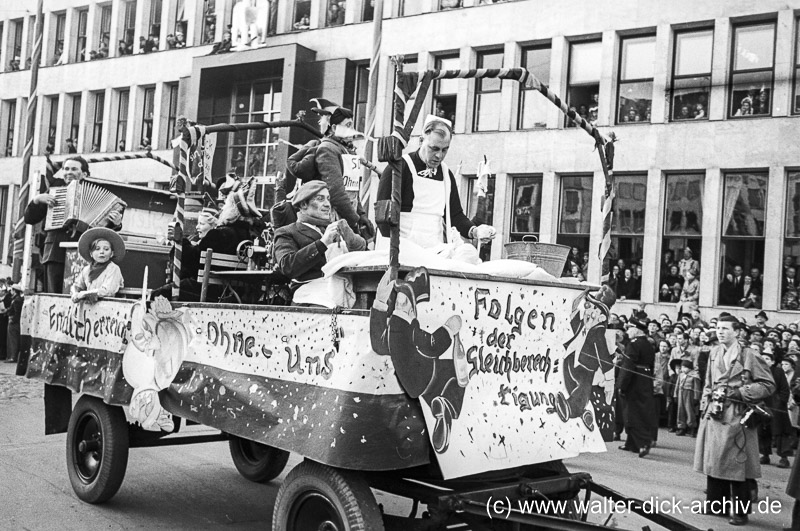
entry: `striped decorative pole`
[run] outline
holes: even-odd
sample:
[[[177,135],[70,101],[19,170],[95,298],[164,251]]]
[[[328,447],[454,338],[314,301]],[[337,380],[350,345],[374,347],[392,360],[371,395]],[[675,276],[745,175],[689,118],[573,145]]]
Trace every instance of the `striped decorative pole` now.
[[[41,59],[43,34],[43,0],[38,0],[34,29],[34,40],[33,53],[31,57],[30,82],[30,88],[26,116],[26,141],[23,153],[23,165],[21,181],[23,185],[30,181],[30,166],[33,150],[35,122],[38,94],[38,71]],[[20,279],[22,286],[26,289],[31,288],[31,252],[30,247],[33,234],[33,226],[25,226],[24,236],[25,240]],[[30,185],[26,194],[21,193],[19,198],[20,206],[19,212],[23,214],[31,195],[35,193],[35,187]]]
[[[371,162],[373,151],[373,138],[375,134],[377,90],[378,90],[380,58],[382,45],[382,34],[383,0],[375,0],[374,7],[373,34],[373,46],[370,67],[367,106],[367,115],[364,133],[367,139],[363,158]],[[368,198],[372,181],[370,168],[365,166],[359,196],[360,201],[366,212],[370,211]]]

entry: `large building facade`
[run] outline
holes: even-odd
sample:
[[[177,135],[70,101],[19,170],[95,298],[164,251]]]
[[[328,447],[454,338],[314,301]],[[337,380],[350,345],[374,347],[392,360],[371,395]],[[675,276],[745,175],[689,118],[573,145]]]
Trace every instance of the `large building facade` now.
[[[757,267],[765,279],[760,305],[781,321],[800,319],[787,292],[789,265],[800,260],[800,79],[800,1],[738,0],[703,2],[532,0],[493,3],[480,0],[389,0],[384,3],[375,136],[389,132],[394,78],[391,57],[402,55],[405,70],[525,66],[580,113],[618,137],[615,165],[617,196],[612,234],[612,262],[641,267],[640,290],[633,298],[674,315],[674,305],[658,304],[665,251],[680,259],[688,246],[700,264],[700,305],[703,311],[742,304],[722,282],[740,266],[746,274]],[[34,169],[43,170],[43,154],[50,144],[57,159],[74,148],[78,153],[130,151],[148,146],[167,158],[178,115],[206,123],[286,119],[309,107],[310,97],[322,96],[355,109],[357,128],[365,123],[375,3],[369,0],[245,0],[268,18],[266,47],[220,54],[212,53],[233,20],[235,0],[45,0],[43,55],[34,136]],[[422,109],[453,119],[456,133],[447,160],[453,168],[462,163],[461,198],[473,215],[478,209],[473,180],[479,160],[487,156],[495,173],[483,215],[500,231],[490,256],[503,257],[503,244],[532,234],[544,242],[564,243],[595,256],[601,240],[604,179],[591,137],[566,122],[559,110],[540,95],[511,81],[457,79],[434,82]],[[34,13],[9,0],[0,0],[5,19],[0,22],[0,248],[7,249],[11,222],[17,215],[14,198],[20,183]],[[221,135],[214,162],[215,176],[232,169],[260,180],[260,205],[269,206],[275,173],[282,169],[289,144],[304,141],[302,134],[282,129],[276,132]],[[171,170],[145,160],[94,164],[94,175],[157,187],[167,186]],[[609,266],[593,258],[588,266],[588,279],[597,282]]]

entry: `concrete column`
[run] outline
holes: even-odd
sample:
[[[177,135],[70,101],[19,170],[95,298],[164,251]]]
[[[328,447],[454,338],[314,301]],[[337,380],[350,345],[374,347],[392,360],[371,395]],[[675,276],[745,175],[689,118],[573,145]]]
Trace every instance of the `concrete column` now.
[[[569,44],[564,36],[557,36],[552,39],[551,50],[550,75],[549,86],[553,92],[563,99],[566,98],[565,88],[567,83],[569,54]],[[564,123],[563,116],[559,108],[554,105],[548,105],[546,124],[547,129],[555,129],[562,128]],[[541,80],[546,83],[548,80]]]
[[[643,255],[643,264],[660,264],[660,247],[662,228],[663,211],[661,207],[661,200],[664,196],[662,175],[660,169],[649,169],[647,177],[647,183]],[[642,267],[641,302],[659,302],[657,297],[659,276],[659,267]]]
[[[174,33],[174,19],[171,15],[175,8],[174,4],[172,0],[162,0],[162,5],[161,22],[159,38],[159,50],[168,50],[166,39],[166,36],[171,33]]]
[[[16,106],[14,132],[13,157],[21,156],[25,141],[25,123],[27,98],[23,97],[18,97],[16,100]]]
[[[141,107],[143,104],[143,94],[141,88],[137,85],[132,85],[129,90],[129,94],[128,117],[125,143],[126,147],[126,151],[134,151],[138,148],[140,140],[141,122]]]
[[[55,51],[54,38],[55,34],[52,22],[54,21],[53,13],[45,12],[43,15],[42,25],[43,23],[42,48],[42,53],[40,63],[40,67],[54,65],[57,60],[55,56]]]
[[[116,125],[114,120],[111,119],[112,115],[114,92],[112,88],[106,88],[105,90],[103,116],[104,124],[103,132],[100,145],[100,151],[103,152],[113,151],[113,149],[109,149],[109,144],[114,140],[108,140],[112,138],[116,128],[111,126],[112,124]]]
[[[124,12],[124,6],[121,0],[113,0],[112,4],[111,23],[109,41],[109,57],[118,57],[118,42],[121,38]]]
[[[438,0],[419,0],[420,8],[420,13],[429,13],[438,10]]]
[[[75,45],[76,39],[78,18],[75,9],[66,9],[64,40],[64,50],[66,53],[65,57],[68,63],[74,63],[76,60],[76,56]]]
[[[155,84],[154,103],[153,130],[152,132],[151,145],[155,149],[164,143],[164,134],[166,134],[166,114],[165,107],[168,107],[168,101],[164,102],[165,87],[165,83],[159,83]],[[168,89],[167,92],[167,98],[168,96]]]
[[[609,126],[614,124],[616,105],[617,107],[617,78],[618,68],[617,59],[619,55],[618,50],[618,39],[615,31],[604,31],[602,38],[601,67],[601,77],[599,85],[598,118],[597,126]]]
[[[669,24],[662,24],[657,27],[654,57],[654,75],[650,123],[664,123],[668,121],[667,118],[669,106],[669,87],[672,61],[670,60],[671,56],[672,29]]]
[[[707,168],[705,176],[703,207],[702,232],[705,236],[701,240],[700,295],[699,306],[715,306],[717,301],[717,295],[718,273],[720,269],[721,230],[720,228],[723,203],[721,199],[723,195],[723,177],[720,168]]]
[[[519,92],[519,83],[515,81],[507,81],[503,80],[501,84],[500,118],[499,127],[499,131],[509,131],[515,128],[516,122],[516,113],[512,111],[516,108],[515,101],[518,97]],[[503,68],[509,68],[518,65],[520,60],[520,46],[514,41],[505,43],[504,49]]]
[[[712,60],[711,87],[708,114],[710,120],[723,120],[727,115],[727,95],[731,42],[731,27],[729,18],[720,18],[715,21]],[[703,282],[701,278],[701,305],[703,300],[702,289]]]
[[[788,9],[779,11],[776,29],[776,43],[772,102],[772,116],[787,116],[791,114],[792,104],[792,81],[794,77],[794,67],[793,60],[795,40],[794,34],[795,11]]]
[[[541,194],[541,209],[539,240],[544,243],[556,243],[559,215],[560,189],[560,180],[554,171],[548,171],[543,173],[543,178]],[[512,197],[509,201],[513,201]]]
[[[603,195],[605,188],[605,177],[602,170],[598,170],[593,173],[592,203],[590,224],[591,228],[589,246],[590,258],[590,262],[587,281],[599,284],[602,272],[602,265],[598,259],[591,260],[592,256],[596,254],[602,240],[603,222],[603,217],[600,206],[603,200]],[[602,109],[602,96],[601,98],[600,109]]]
[[[91,151],[91,145],[87,146],[87,138],[90,145],[91,141],[91,133],[87,133],[88,128],[87,125],[90,120],[90,110],[93,106],[90,101],[93,95],[87,90],[81,91],[81,105],[79,113],[79,124],[78,137],[75,143],[77,149],[79,153],[85,153]]]
[[[311,0],[310,13],[310,29],[315,29],[325,27],[327,4],[327,0]]]
[[[36,108],[34,120],[33,150],[32,154],[35,155],[44,153],[43,145],[41,140],[44,133],[44,125],[43,121],[45,103],[46,97],[39,95]]]
[[[94,50],[96,51],[99,47],[99,23],[100,11],[98,8],[96,3],[91,3],[88,9],[86,43],[86,61],[90,60],[90,51]]]
[[[458,88],[456,110],[456,122],[454,126],[454,133],[461,134],[472,131],[473,104],[474,100],[475,86],[475,79],[458,79]],[[470,46],[460,48],[459,57],[459,68],[464,69],[475,68],[476,60],[476,55],[474,51]]]
[[[344,23],[347,24],[352,24],[361,21],[361,9],[363,2],[362,0],[346,0]],[[325,12],[325,19],[327,19],[327,8],[328,10],[327,0],[323,0],[325,4],[324,8]]]
[[[513,207],[511,200],[511,196],[513,189],[510,176],[505,173],[497,173],[495,181],[495,198],[493,208],[493,226],[498,230],[498,236],[493,241],[490,256],[491,261],[503,258],[503,244],[509,240],[508,229],[510,226],[510,218]]]
[[[394,70],[394,65],[390,60],[388,56],[381,56],[379,62],[378,91],[377,91],[375,132],[373,136],[377,138],[379,135],[384,136],[390,134],[391,130],[393,111],[392,105],[393,101],[394,81],[395,77]],[[377,153],[377,146],[373,145],[373,154]]]
[[[136,5],[135,24],[134,32],[133,51],[134,54],[140,54],[139,47],[140,38],[143,37],[147,38],[147,36],[149,29],[145,27],[148,15],[149,15],[149,0],[138,0]]]
[[[769,167],[769,175],[767,195],[765,229],[764,261],[762,275],[767,279],[776,279],[771,282],[766,282],[762,296],[762,307],[766,309],[780,309],[783,249],[783,236],[786,208],[786,173],[784,167]]]
[[[278,2],[277,23],[276,31],[278,34],[287,33],[293,29],[293,2],[289,0],[284,0]],[[221,37],[220,28],[221,24],[217,23],[218,41]]]
[[[187,46],[195,46],[201,44],[205,27],[205,14],[203,10],[204,6],[201,1],[191,2],[187,1],[185,4],[185,17],[187,24],[185,39]],[[215,40],[221,40],[224,27],[220,20],[220,5],[224,2],[218,2],[214,5],[217,10],[217,20],[215,26]],[[172,26],[168,28],[168,33],[174,33],[175,29],[175,21],[173,21]],[[174,4],[171,3],[171,8],[174,12]]]
[[[63,153],[63,142],[65,126],[67,122],[67,114],[66,109],[68,96],[63,92],[58,95],[57,108],[57,113],[56,132],[54,142],[54,154],[59,154]]]

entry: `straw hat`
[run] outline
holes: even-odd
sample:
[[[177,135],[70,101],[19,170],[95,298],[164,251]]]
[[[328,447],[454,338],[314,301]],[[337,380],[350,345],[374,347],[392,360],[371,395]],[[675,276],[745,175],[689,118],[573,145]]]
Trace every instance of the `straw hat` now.
[[[96,227],[88,230],[81,235],[78,244],[78,249],[80,256],[91,263],[91,246],[94,241],[98,239],[105,239],[110,243],[113,253],[112,261],[119,264],[124,257],[126,252],[125,244],[120,235],[111,229],[106,228]]]

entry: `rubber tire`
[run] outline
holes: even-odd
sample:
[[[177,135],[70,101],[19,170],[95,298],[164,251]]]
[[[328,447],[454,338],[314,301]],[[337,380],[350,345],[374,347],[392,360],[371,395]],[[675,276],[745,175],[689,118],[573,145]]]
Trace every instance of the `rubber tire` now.
[[[241,475],[250,481],[258,483],[266,483],[280,475],[283,471],[290,456],[289,452],[256,442],[234,436],[230,437],[229,444],[230,454],[235,466]]]
[[[97,398],[84,395],[77,402],[70,418],[67,435],[66,452],[67,469],[72,488],[79,499],[90,504],[99,504],[108,500],[116,494],[122,483],[126,472],[129,450],[128,427],[122,407],[109,406]],[[83,436],[78,430],[84,431],[87,421],[96,424],[101,441],[97,468],[97,472],[90,477],[81,474],[79,467],[79,453],[78,444]]]
[[[334,506],[343,522],[345,531],[385,531],[381,512],[369,487],[360,475],[340,470],[310,461],[305,461],[292,469],[279,489],[273,510],[272,527],[273,531],[309,531],[305,529],[289,529],[287,523],[290,514],[299,497],[310,492],[321,494]]]

